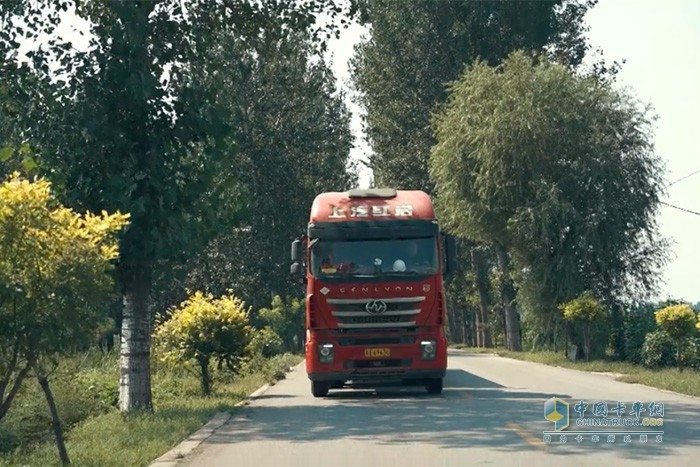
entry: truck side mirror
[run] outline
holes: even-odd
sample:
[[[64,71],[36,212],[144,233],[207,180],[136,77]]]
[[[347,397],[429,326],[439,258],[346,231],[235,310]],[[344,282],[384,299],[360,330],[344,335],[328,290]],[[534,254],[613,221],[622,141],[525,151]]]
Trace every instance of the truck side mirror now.
[[[443,234],[444,247],[445,251],[446,268],[445,273],[445,277],[449,277],[453,275],[457,268],[457,252],[456,239],[454,236],[447,234]]]
[[[291,260],[294,262],[299,262],[300,260],[301,240],[297,239],[292,242],[291,249]]]
[[[290,273],[293,278],[295,282],[297,281],[302,284],[306,284],[307,279],[305,275],[305,271],[304,270],[303,265],[298,262],[294,262],[290,267]]]

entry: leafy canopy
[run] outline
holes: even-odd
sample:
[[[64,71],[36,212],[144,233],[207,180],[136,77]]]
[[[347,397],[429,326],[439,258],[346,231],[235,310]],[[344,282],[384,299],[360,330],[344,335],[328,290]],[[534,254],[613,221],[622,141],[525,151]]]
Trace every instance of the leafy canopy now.
[[[433,148],[430,162],[431,174],[438,187],[436,205],[444,225],[455,234],[483,242],[496,241],[509,249],[523,270],[524,290],[540,298],[545,308],[570,300],[588,289],[605,300],[641,297],[654,291],[657,270],[664,262],[664,242],[660,240],[655,216],[662,188],[662,163],[653,150],[651,124],[647,109],[640,106],[635,100],[594,77],[580,77],[542,57],[534,60],[524,52],[515,52],[498,68],[478,61],[452,84],[449,102],[433,121],[438,141]]]
[[[590,293],[586,293],[581,296],[560,306],[564,318],[568,321],[579,322],[592,322],[597,321],[605,317],[606,313],[605,307]]]
[[[1,335],[25,343],[24,351],[30,354],[61,350],[66,345],[76,343],[75,339],[90,333],[96,322],[107,295],[112,291],[112,261],[119,257],[116,235],[127,223],[130,215],[121,213],[109,214],[103,211],[100,215],[88,213],[81,215],[59,204],[52,194],[50,183],[43,179],[33,182],[23,179],[16,172],[0,188],[0,311],[3,323]]]
[[[696,316],[692,308],[686,304],[679,304],[666,307],[655,312],[656,323],[671,337],[676,340],[691,336],[695,333],[696,320]]]

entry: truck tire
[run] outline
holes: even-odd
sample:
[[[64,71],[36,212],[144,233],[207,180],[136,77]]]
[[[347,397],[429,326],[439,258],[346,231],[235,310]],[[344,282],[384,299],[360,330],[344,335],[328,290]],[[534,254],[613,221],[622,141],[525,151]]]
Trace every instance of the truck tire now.
[[[314,397],[318,398],[327,396],[330,387],[329,383],[325,382],[317,381],[311,381],[311,391]]]
[[[443,379],[441,378],[437,378],[429,381],[425,386],[428,393],[429,394],[437,395],[442,393],[443,387]]]

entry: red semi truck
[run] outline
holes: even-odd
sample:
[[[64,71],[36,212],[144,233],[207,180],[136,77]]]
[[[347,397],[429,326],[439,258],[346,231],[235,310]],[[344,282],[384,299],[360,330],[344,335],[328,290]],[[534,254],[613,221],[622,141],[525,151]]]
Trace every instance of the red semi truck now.
[[[430,197],[422,191],[403,191],[391,189],[369,189],[322,193],[313,202],[307,234],[292,243],[292,273],[306,282],[306,368],[314,397],[325,397],[330,389],[368,387],[373,388],[391,385],[421,385],[433,394],[441,393],[447,364],[446,303],[443,288],[443,276],[453,272],[456,258],[454,238],[440,232]]]

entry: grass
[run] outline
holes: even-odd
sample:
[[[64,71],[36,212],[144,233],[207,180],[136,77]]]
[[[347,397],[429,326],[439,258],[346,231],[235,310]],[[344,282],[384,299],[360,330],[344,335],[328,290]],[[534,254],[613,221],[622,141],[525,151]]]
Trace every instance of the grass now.
[[[674,368],[650,369],[632,363],[607,360],[579,361],[573,362],[567,359],[562,353],[546,352],[513,352],[502,349],[493,348],[489,349],[475,348],[457,344],[452,347],[475,353],[484,354],[495,354],[504,357],[584,371],[595,372],[612,373],[616,380],[629,383],[637,383],[661,389],[669,390],[683,394],[700,397],[700,371],[689,369],[680,372]]]
[[[265,383],[273,383],[284,376],[284,372],[301,361],[301,356],[285,355],[272,358],[240,377],[224,376],[214,387],[215,393],[209,397],[201,396],[198,379],[189,373],[154,368],[153,385],[154,413],[121,414],[112,406],[95,410],[81,420],[73,423],[64,423],[67,427],[67,449],[73,465],[84,466],[143,466],[147,465],[205,424],[215,413],[234,409],[235,405]],[[4,431],[6,447],[13,440],[17,445],[13,451],[0,456],[0,466],[43,466],[60,465],[55,446],[45,419],[38,423],[31,422],[40,405],[30,384],[10,410],[15,416],[8,415],[0,427],[0,442]],[[94,374],[100,374],[103,380],[117,383],[118,379],[111,379],[117,374],[115,354],[102,366],[86,365],[89,369],[73,375],[70,381],[85,379],[84,373],[93,373],[94,380],[101,380]],[[65,415],[71,412],[71,405],[78,403],[65,394],[64,385],[56,374],[55,381],[57,403]],[[115,402],[112,391],[116,386],[105,389],[93,384],[84,390],[99,393],[98,397],[107,397],[110,402]],[[10,436],[13,429],[33,434],[18,441]],[[44,401],[42,411],[47,412]],[[85,403],[85,393],[80,400]]]

